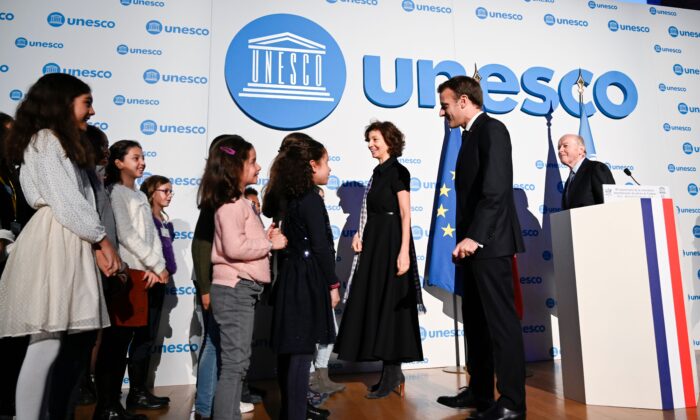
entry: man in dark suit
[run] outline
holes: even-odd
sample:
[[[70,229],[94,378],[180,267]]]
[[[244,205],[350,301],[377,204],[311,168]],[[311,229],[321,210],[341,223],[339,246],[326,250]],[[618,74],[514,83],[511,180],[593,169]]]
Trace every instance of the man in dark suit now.
[[[475,79],[457,75],[439,86],[441,114],[452,128],[461,127],[465,129],[455,171],[455,185],[457,201],[456,226],[457,244],[453,252],[453,259],[457,265],[456,278],[464,283],[462,311],[468,350],[468,363],[471,373],[469,387],[454,397],[439,397],[438,402],[453,407],[477,409],[468,419],[525,419],[525,377],[524,354],[521,326],[515,309],[512,274],[512,261],[514,254],[524,251],[523,241],[514,203],[512,187],[513,177],[511,143],[508,131],[504,124],[482,112],[483,97],[480,85]],[[494,372],[500,397],[498,401],[494,402]]]
[[[572,170],[565,184],[562,196],[562,209],[567,210],[597,204],[604,203],[602,184],[616,184],[611,172],[605,164],[587,159],[585,145],[583,138],[574,134],[566,134],[558,141],[558,152],[561,162]]]

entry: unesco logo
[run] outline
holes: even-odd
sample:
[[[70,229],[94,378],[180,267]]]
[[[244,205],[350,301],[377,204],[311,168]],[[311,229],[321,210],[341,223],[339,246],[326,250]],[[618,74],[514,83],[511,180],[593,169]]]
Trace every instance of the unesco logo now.
[[[144,120],[140,125],[140,129],[143,134],[146,135],[152,135],[156,133],[157,131],[157,124],[155,121],[151,120]]]
[[[153,84],[157,83],[160,79],[160,74],[157,70],[153,69],[149,69],[144,72],[143,77],[144,81],[149,84]]]
[[[122,44],[117,47],[117,53],[121,55],[125,55],[128,54],[129,50],[128,46],[124,44]]]
[[[683,69],[682,65],[678,64],[675,64],[673,67],[673,72],[677,75],[682,75],[683,73]]]
[[[662,51],[662,47],[658,44],[654,45],[654,48],[655,52],[660,53]]]
[[[557,305],[557,301],[553,298],[548,298],[547,300],[546,298],[545,304],[547,308],[552,309]]]
[[[163,25],[157,20],[152,20],[146,23],[146,30],[149,34],[156,35],[161,33],[163,29]]]
[[[668,172],[673,173],[675,172],[675,165],[673,164],[669,164],[667,167]]]
[[[120,106],[126,103],[126,98],[122,95],[116,95],[115,97],[114,95],[113,102],[114,104]]]
[[[693,236],[696,238],[700,238],[700,225],[695,225],[693,228]]]
[[[677,106],[679,112],[684,115],[688,113],[688,108],[687,104],[681,102],[681,103],[678,104],[678,108]]]
[[[331,190],[336,190],[340,187],[341,183],[340,179],[336,176],[332,174],[329,178],[328,182],[326,185],[327,188]]]
[[[671,130],[671,125],[668,123],[664,123],[663,125],[663,129],[668,132],[669,131]]]
[[[0,65],[0,72],[5,73],[9,71],[9,66],[8,66],[4,64],[2,65]]]
[[[542,256],[543,260],[547,261],[551,260],[553,255],[552,254],[550,251],[546,250],[544,252],[543,250]]]
[[[555,19],[554,15],[550,14],[546,14],[544,17],[544,21],[547,25],[552,26],[556,23],[556,19]]]
[[[665,84],[661,83],[660,83],[658,87],[661,92],[665,92],[666,91],[666,87]]]
[[[415,4],[413,1],[409,0],[404,0],[401,5],[404,11],[408,12],[412,12],[415,8]]]
[[[596,8],[596,3],[593,1],[589,1],[588,4],[589,8],[594,9]]]
[[[411,178],[410,181],[410,189],[412,192],[419,191],[421,188],[421,183],[420,179],[416,178]]]
[[[11,91],[10,91],[9,95],[10,99],[14,101],[18,101],[22,99],[23,95],[22,91],[16,89]]]
[[[15,40],[15,46],[19,48],[25,48],[28,44],[28,42],[26,38],[20,37]]]
[[[668,32],[670,36],[675,38],[676,37],[680,34],[679,33],[678,29],[674,26],[670,26],[668,29]]]
[[[698,187],[696,184],[692,183],[690,183],[687,188],[689,195],[694,196],[698,195]]]
[[[411,227],[411,232],[414,240],[418,240],[422,239],[424,235],[424,231],[423,230],[420,226],[415,226],[415,225]]]
[[[331,228],[333,239],[336,240],[340,238],[341,231],[339,227],[335,225],[332,225]]]
[[[165,3],[163,1],[143,0],[120,0],[120,3],[124,6],[136,5],[154,7],[165,7]]]
[[[63,26],[66,20],[64,15],[58,12],[54,12],[50,14],[49,14],[47,18],[47,21],[50,26],[54,27],[58,27]]]
[[[608,28],[613,32],[615,32],[619,30],[619,26],[618,22],[614,20],[610,20],[608,23]]]
[[[235,35],[227,50],[224,73],[230,95],[239,108],[249,117],[260,124],[274,129],[291,130],[307,128],[320,122],[333,112],[342,97],[346,80],[346,70],[344,57],[337,43],[326,30],[311,20],[291,14],[274,14],[259,18],[249,23]]]
[[[476,16],[480,19],[486,19],[488,16],[488,10],[483,7],[478,7],[475,12]]]
[[[688,142],[687,142],[682,145],[682,149],[685,154],[689,155],[693,153],[695,148],[694,148],[692,144]]]

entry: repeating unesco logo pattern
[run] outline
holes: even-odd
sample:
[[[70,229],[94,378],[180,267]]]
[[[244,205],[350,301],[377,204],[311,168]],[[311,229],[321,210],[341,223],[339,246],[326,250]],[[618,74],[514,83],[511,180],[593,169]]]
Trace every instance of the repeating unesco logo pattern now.
[[[483,7],[479,7],[475,10],[475,14],[478,19],[484,20],[488,18],[507,20],[523,21],[524,19],[523,15],[518,13],[507,12],[497,11],[490,11]]]
[[[558,18],[551,14],[545,14],[544,17],[544,22],[549,26],[553,26],[556,24],[568,26],[587,27],[589,26],[589,22],[587,20],[564,18]]]
[[[48,63],[42,67],[42,74],[55,73],[63,73],[72,75],[77,77],[88,78],[94,78],[107,79],[112,78],[113,74],[110,70],[100,69],[88,69],[75,67],[71,68],[65,67],[63,68],[59,65],[55,63]]]
[[[379,0],[326,0],[328,4],[329,3],[334,4],[338,3],[342,3],[354,5],[355,5],[378,6],[379,2]]]
[[[0,21],[10,21],[14,20],[15,16],[12,12],[0,11]]]
[[[695,146],[691,143],[690,142],[686,142],[682,144],[682,149],[685,154],[690,155],[694,153],[700,153],[700,146]]]
[[[23,95],[23,93],[21,90],[15,89],[13,90],[11,90],[9,94],[10,99],[14,101],[18,101],[22,99]]]
[[[675,11],[671,11],[662,9],[657,9],[657,8],[653,6],[649,8],[649,11],[651,15],[657,15],[676,16],[679,14]]]
[[[120,0],[120,3],[124,6],[140,6],[153,7],[157,7],[162,8],[167,6],[164,1],[141,0]]]
[[[227,50],[224,72],[229,92],[235,103],[248,117],[265,126],[283,130],[301,129],[317,124],[328,116],[337,106],[345,89],[346,73],[345,60],[337,43],[326,30],[314,22],[301,16],[286,14],[274,14],[259,18],[249,23],[236,34]]]
[[[655,44],[654,47],[654,51],[658,53],[665,53],[682,54],[682,50],[679,48],[675,48],[663,47],[659,44]]]
[[[676,26],[669,26],[668,30],[668,34],[672,37],[675,38],[679,36],[684,37],[688,37],[693,38],[700,39],[700,32],[696,31],[685,30],[683,29],[679,30]]]
[[[119,55],[135,54],[140,55],[157,55],[159,56],[163,54],[161,49],[157,49],[131,48],[125,44],[121,44],[117,46],[116,51]]]
[[[210,33],[209,29],[205,28],[171,25],[164,25],[160,20],[149,20],[146,25],[146,31],[152,35],[157,35],[163,32],[173,34],[193,36],[208,36]]]
[[[674,74],[680,76],[684,74],[687,74],[696,76],[700,76],[700,68],[685,67],[680,64],[674,64],[673,69]]]
[[[411,0],[404,0],[401,4],[402,9],[407,12],[419,11],[424,12],[434,13],[451,14],[453,10],[449,7],[424,4],[416,3]]]
[[[64,44],[60,42],[39,41],[33,40],[29,40],[24,37],[18,37],[15,41],[15,46],[18,48],[34,47],[43,48],[49,48],[60,49],[64,48]]]
[[[159,124],[153,120],[143,120],[140,125],[140,131],[145,135],[152,135],[156,133],[174,134],[197,135],[206,134],[206,127],[198,125],[165,124]]]
[[[160,102],[158,99],[150,98],[128,98],[123,95],[119,94],[114,96],[113,103],[118,106],[127,105],[137,105],[156,106],[160,104]]]
[[[56,28],[64,26],[62,25],[88,27],[98,29],[114,29],[116,26],[116,21],[104,19],[99,19],[71,17],[67,17],[59,12],[51,12],[47,18],[47,22],[50,26]]]
[[[661,82],[658,86],[660,92],[686,92],[687,88],[679,86],[675,86],[669,85],[662,83]]]
[[[650,33],[651,31],[650,27],[646,26],[639,25],[635,25],[620,23],[615,20],[610,20],[607,25],[609,30],[613,32],[624,31],[634,32],[641,33]]]
[[[664,123],[663,126],[664,131],[668,132],[673,131],[683,131],[688,132],[692,131],[692,127],[689,126],[673,125],[669,123]]]
[[[193,84],[207,84],[209,79],[205,76],[184,75],[178,74],[161,74],[157,69],[149,69],[144,72],[143,77],[144,81],[149,84],[155,84],[159,82],[168,83]]]
[[[690,106],[683,102],[682,102],[678,104],[677,108],[679,112],[683,115],[685,115],[689,113],[700,113],[700,106]]]
[[[588,7],[592,9],[598,9],[617,10],[618,6],[613,4],[597,2],[593,1],[589,1],[588,3]]]

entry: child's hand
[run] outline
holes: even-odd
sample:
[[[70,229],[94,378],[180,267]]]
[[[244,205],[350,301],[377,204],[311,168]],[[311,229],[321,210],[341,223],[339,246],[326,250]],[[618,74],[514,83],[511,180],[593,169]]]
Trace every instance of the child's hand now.
[[[160,282],[160,277],[154,273],[150,271],[147,271],[144,277],[144,281],[146,282],[146,289],[148,289],[152,288],[155,284]]]
[[[106,236],[98,244],[99,249],[97,249],[95,255],[97,264],[102,273],[109,277],[117,273],[121,266],[122,262],[116,250]]]
[[[284,249],[287,245],[287,238],[283,235],[279,229],[271,229],[269,233],[269,239],[272,244],[272,249],[275,250]]]
[[[336,307],[340,300],[338,288],[331,289],[330,296],[332,308],[334,308]]]
[[[407,251],[405,252],[400,252],[398,257],[397,260],[397,276],[401,276],[407,272],[410,266],[410,261],[409,256]]]
[[[210,306],[210,294],[208,293],[206,294],[202,294],[201,297],[202,307],[204,311],[209,310]]]
[[[162,272],[158,274],[159,280],[159,282],[163,284],[167,284],[170,276],[168,271],[167,270],[163,270]]]
[[[359,253],[362,252],[362,241],[359,236],[359,233],[357,233],[353,236],[352,243],[352,248],[355,253]]]

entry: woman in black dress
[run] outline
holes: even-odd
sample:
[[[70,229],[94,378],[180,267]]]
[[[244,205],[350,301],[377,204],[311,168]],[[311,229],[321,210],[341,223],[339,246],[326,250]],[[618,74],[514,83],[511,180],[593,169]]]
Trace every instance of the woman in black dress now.
[[[401,363],[423,360],[418,318],[418,311],[424,312],[414,246],[411,234],[410,209],[410,172],[396,160],[401,155],[405,143],[403,134],[390,122],[374,122],[365,129],[365,138],[373,158],[379,160],[379,165],[375,168],[364,198],[360,226],[352,244],[356,255],[346,294],[347,304],[344,312],[335,346],[339,359],[349,361],[383,361],[382,377],[379,383],[371,387],[367,398],[383,398],[398,386],[403,397],[404,376],[401,370]]]
[[[278,381],[280,386],[282,405],[280,419],[290,420],[321,419],[329,415],[328,411],[311,406],[307,401],[309,371],[316,344],[332,344],[335,338],[335,327],[332,310],[340,300],[338,289],[340,284],[335,273],[335,251],[328,216],[323,199],[319,193],[318,186],[327,184],[330,171],[327,152],[323,145],[302,133],[292,133],[285,138],[283,145],[270,170],[270,180],[265,190],[263,212],[268,217],[281,221],[281,228],[288,240],[287,248],[278,254],[278,274],[273,286],[271,298],[274,306],[271,342],[273,350],[278,354]]]

